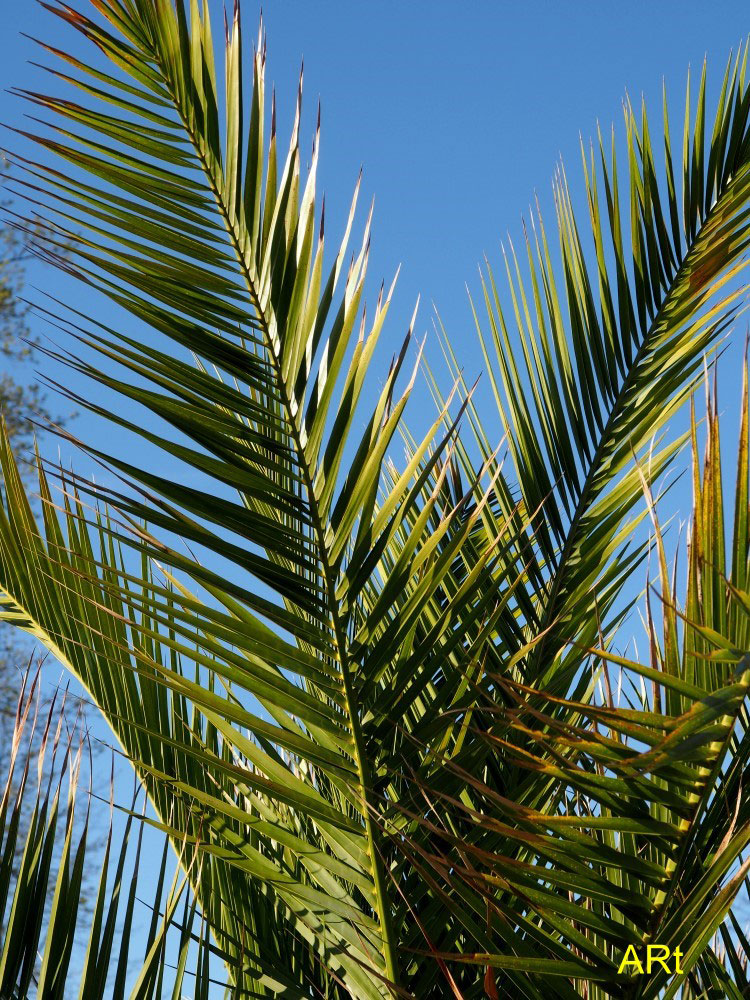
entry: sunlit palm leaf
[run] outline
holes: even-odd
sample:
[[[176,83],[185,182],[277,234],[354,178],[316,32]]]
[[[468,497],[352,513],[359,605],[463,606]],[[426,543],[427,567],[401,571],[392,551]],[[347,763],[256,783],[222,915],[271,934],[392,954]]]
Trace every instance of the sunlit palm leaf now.
[[[668,139],[663,191],[656,178],[647,122],[626,109],[632,246],[625,250],[615,165],[586,169],[594,252],[588,269],[563,178],[556,185],[565,307],[543,229],[527,243],[532,285],[525,290],[511,250],[509,273],[517,335],[512,338],[491,273],[483,284],[491,335],[482,340],[516,479],[508,473],[445,344],[463,402],[453,409],[431,380],[440,403],[434,424],[420,440],[411,439],[402,417],[414,381],[400,389],[412,329],[373,402],[365,406],[362,391],[392,294],[363,309],[370,225],[347,263],[355,204],[333,263],[324,270],[324,221],[316,209],[317,128],[308,176],[301,172],[299,99],[287,157],[278,159],[274,108],[267,131],[262,31],[245,85],[239,10],[226,28],[223,94],[206,5],[178,0],[93,0],[81,10],[56,1],[48,6],[88,44],[90,64],[47,45],[59,93],[23,92],[44,125],[25,136],[41,148],[41,157],[16,156],[18,193],[51,221],[43,256],[105,295],[119,309],[105,324],[52,301],[39,310],[76,348],[49,352],[127,403],[127,415],[75,395],[77,402],[138,436],[158,458],[155,466],[87,447],[107,471],[104,485],[40,466],[44,529],[37,527],[6,442],[2,446],[4,501],[0,522],[1,615],[39,639],[86,684],[148,790],[160,829],[177,848],[198,848],[201,866],[190,870],[190,886],[235,986],[264,995],[309,993],[377,1000],[400,989],[423,997],[479,988],[475,967],[501,968],[525,996],[543,996],[545,974],[562,996],[575,996],[570,978],[610,979],[614,917],[591,906],[584,922],[567,892],[599,901],[620,833],[629,845],[644,836],[656,860],[634,855],[627,876],[655,893],[648,912],[670,920],[669,876],[715,887],[740,851],[740,825],[707,882],[684,870],[696,824],[680,827],[688,803],[669,764],[643,755],[618,774],[638,795],[594,784],[587,792],[615,824],[602,833],[572,835],[562,820],[583,766],[568,742],[586,736],[588,781],[613,748],[591,735],[593,725],[632,728],[640,739],[668,730],[684,741],[743,712],[745,673],[733,688],[719,671],[699,681],[689,638],[679,653],[674,618],[665,613],[663,716],[644,704],[630,716],[592,702],[588,649],[608,651],[623,616],[621,585],[646,553],[632,542],[634,524],[646,515],[638,456],[691,392],[703,359],[741,306],[750,195],[750,144],[744,60],[730,64],[706,155],[703,82],[695,125],[687,115],[682,204],[678,203]],[[716,649],[739,612],[711,617],[726,595],[716,581],[704,642]],[[722,752],[709,741],[692,764],[704,794]],[[682,442],[664,439],[650,458],[648,478],[661,476]],[[636,925],[636,890],[622,884],[619,913]],[[457,434],[461,414],[474,432],[482,464]],[[408,446],[402,469],[386,458],[399,432]],[[713,928],[735,889],[732,882],[711,908]],[[508,869],[496,877],[481,865],[500,856]],[[460,852],[447,868],[434,840]],[[575,854],[591,846],[595,875]],[[436,828],[430,818],[437,802],[448,805]]]

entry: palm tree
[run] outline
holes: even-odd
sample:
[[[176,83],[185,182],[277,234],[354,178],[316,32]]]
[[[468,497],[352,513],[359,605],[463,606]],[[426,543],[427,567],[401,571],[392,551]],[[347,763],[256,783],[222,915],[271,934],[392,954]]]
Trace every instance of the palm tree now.
[[[140,464],[77,442],[107,473],[101,484],[38,459],[42,522],[37,524],[7,441],[1,443],[0,590],[2,618],[31,634],[76,676],[100,710],[149,799],[145,819],[131,807],[129,824],[149,824],[175,849],[178,877],[165,897],[165,865],[150,897],[154,914],[132,996],[207,996],[219,962],[229,996],[336,997],[631,997],[746,996],[748,944],[731,906],[745,879],[750,816],[741,771],[747,758],[748,466],[745,398],[730,569],[725,564],[716,414],[708,412],[709,446],[702,480],[697,470],[687,597],[678,613],[652,490],[692,436],[667,437],[666,426],[701,381],[703,365],[747,299],[741,279],[750,228],[750,93],[745,80],[746,50],[728,64],[712,127],[708,123],[703,72],[694,117],[687,101],[682,158],[673,157],[664,103],[665,169],[657,171],[646,112],[626,106],[627,191],[605,140],[583,157],[593,252],[585,250],[562,172],[555,183],[560,256],[555,266],[541,215],[524,238],[525,268],[510,247],[506,306],[488,264],[482,288],[486,319],[474,311],[498,410],[482,414],[447,341],[451,391],[424,366],[438,407],[425,436],[412,435],[404,412],[422,361],[405,377],[413,322],[371,407],[363,390],[393,291],[382,291],[373,311],[362,305],[370,225],[347,263],[357,198],[333,262],[324,265],[324,213],[316,208],[317,137],[308,176],[300,167],[301,88],[288,152],[279,159],[273,103],[268,129],[263,29],[250,60],[243,56],[239,9],[227,27],[222,91],[207,7],[194,0],[53,0],[49,8],[90,46],[91,62],[45,45],[60,94],[22,93],[46,122],[30,135],[41,156],[16,155],[16,188],[50,223],[43,256],[107,297],[114,310],[95,318],[56,301],[38,308],[75,349],[47,352],[113,394],[107,409],[60,386],[75,403],[136,435],[158,459]],[[26,794],[36,805],[19,878],[0,868],[5,927],[0,963],[0,996],[62,996],[72,959],[79,873],[87,845],[71,836],[80,783],[77,736],[61,734],[46,784],[28,781],[22,745],[35,699],[24,692],[0,830],[13,851],[16,805]],[[132,920],[132,896],[121,891],[127,844],[108,841],[78,994],[82,998],[124,995],[128,957],[112,928]],[[648,589],[650,660],[646,665],[621,655],[629,601],[623,586],[649,552],[638,525],[651,514],[661,586]],[[681,947],[682,972],[618,973],[630,945]],[[47,880],[56,887],[48,921],[37,918]],[[398,435],[407,447],[400,467],[388,456]],[[57,819],[69,762],[67,818]],[[505,469],[498,426],[511,458]]]

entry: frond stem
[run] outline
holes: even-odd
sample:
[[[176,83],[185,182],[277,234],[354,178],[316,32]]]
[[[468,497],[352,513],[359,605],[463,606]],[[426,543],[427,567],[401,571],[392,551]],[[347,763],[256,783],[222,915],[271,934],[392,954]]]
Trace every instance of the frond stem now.
[[[269,322],[262,308],[255,284],[233,218],[218,189],[195,133],[170,87],[173,103],[188,134],[220,213],[244,279],[264,337],[286,413],[294,446],[300,458],[299,466],[309,505],[309,510],[318,548],[325,586],[329,617],[333,629],[341,670],[343,690],[352,733],[355,762],[359,779],[368,855],[371,863],[378,919],[381,929],[387,978],[396,986],[399,980],[394,931],[383,864],[378,844],[378,833],[374,818],[374,803],[370,801],[369,791],[372,787],[372,777],[365,750],[363,736],[355,709],[354,693],[345,632],[339,619],[335,593],[334,569],[329,563],[323,527],[313,488],[313,476],[306,460],[296,419],[273,345]],[[154,53],[155,59],[168,86],[169,78]]]

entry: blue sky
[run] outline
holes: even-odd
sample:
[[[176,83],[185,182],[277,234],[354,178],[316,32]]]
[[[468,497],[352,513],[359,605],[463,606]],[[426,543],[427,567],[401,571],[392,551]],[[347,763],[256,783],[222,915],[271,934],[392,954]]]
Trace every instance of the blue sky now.
[[[327,229],[332,236],[340,231],[360,166],[364,166],[363,205],[376,198],[368,299],[374,300],[382,276],[388,281],[399,264],[403,265],[394,306],[382,339],[381,366],[399,345],[418,293],[423,297],[417,332],[429,334],[431,302],[437,305],[470,381],[482,368],[464,284],[477,288],[477,264],[486,253],[501,270],[500,239],[521,234],[521,218],[537,191],[551,225],[551,177],[558,158],[563,156],[581,220],[585,211],[579,180],[579,131],[586,140],[600,122],[607,131],[612,121],[621,132],[621,101],[627,89],[634,101],[644,92],[657,132],[663,78],[667,82],[675,136],[679,132],[687,66],[697,74],[705,55],[709,66],[709,107],[712,111],[727,56],[745,37],[750,27],[747,4],[733,0],[711,5],[693,0],[606,2],[408,2],[344,3],[271,0],[265,7],[269,59],[268,76],[277,86],[280,136],[288,135],[301,58],[305,67],[305,135],[308,149],[318,97],[323,102],[320,187],[326,191]],[[70,34],[35,2],[6,3],[0,16],[0,81],[4,87],[46,88],[50,79],[28,63],[40,55],[21,30],[62,46]],[[728,451],[735,432],[743,320],[720,372]],[[47,270],[32,270],[32,281],[101,318],[102,303]],[[131,441],[82,417],[72,429],[92,443],[114,446],[126,457],[133,454]],[[0,121],[22,128],[23,103],[5,92],[0,95]],[[257,26],[258,5],[243,3],[249,45]],[[681,488],[672,495],[683,516],[689,511],[689,493]],[[42,370],[59,374],[44,360]],[[66,375],[73,389],[83,388]]]

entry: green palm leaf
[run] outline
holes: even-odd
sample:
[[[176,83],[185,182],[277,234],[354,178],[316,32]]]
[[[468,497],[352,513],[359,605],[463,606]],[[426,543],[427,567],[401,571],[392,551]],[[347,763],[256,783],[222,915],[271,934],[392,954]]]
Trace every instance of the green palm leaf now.
[[[377,996],[398,977],[387,885],[373,814],[377,800],[362,725],[360,690],[382,666],[366,658],[373,642],[351,627],[358,595],[393,519],[421,506],[419,478],[435,468],[453,433],[427,454],[439,420],[368,530],[383,459],[409,394],[394,395],[410,337],[397,357],[344,476],[340,466],[368,367],[391,297],[381,298],[354,342],[367,260],[369,225],[337,298],[351,222],[326,282],[322,280],[323,226],[315,226],[315,162],[302,186],[297,122],[278,182],[274,128],[264,151],[264,41],[255,53],[249,134],[243,126],[239,15],[228,35],[225,116],[220,121],[207,11],[166,4],[101,5],[108,29],[63,7],[56,11],[132,77],[109,95],[124,121],[96,109],[34,93],[26,97],[58,115],[57,138],[37,137],[40,144],[83,170],[71,176],[30,160],[20,182],[34,201],[57,195],[55,232],[62,240],[76,221],[76,273],[174,344],[159,348],[66,313],[56,319],[93,351],[116,359],[137,382],[120,381],[81,361],[70,362],[170,423],[190,444],[162,442],[147,429],[141,433],[213,484],[202,488],[97,454],[138,487],[121,493],[73,480],[65,506],[66,534],[57,525],[45,476],[42,480],[48,544],[40,543],[5,454],[9,501],[4,558],[7,618],[23,625],[74,669],[91,691],[146,781],[162,821],[179,808],[169,832],[210,823],[215,876],[202,878],[198,896],[215,932],[239,941],[255,921],[246,898],[229,919],[215,886],[243,874],[276,896],[296,934],[360,996]],[[403,611],[405,631],[438,587],[476,516],[440,532],[446,548]],[[175,533],[235,565],[230,579],[166,546],[152,532]],[[399,567],[402,587],[435,560],[419,537]],[[99,519],[85,511],[85,494],[116,503],[117,517]],[[133,576],[118,548],[124,544],[139,551],[144,576]],[[99,97],[87,67],[76,63],[80,86]],[[175,356],[174,345],[199,355],[198,369]],[[383,592],[379,614],[382,619],[396,598]],[[179,665],[187,657],[196,665],[194,681]],[[273,949],[281,966],[290,958],[278,941]],[[348,547],[352,528],[362,524],[357,548]],[[188,591],[174,574],[189,578],[202,595]],[[157,218],[143,217],[144,204],[157,206]],[[247,702],[247,692],[260,702],[266,718]],[[49,576],[62,600],[50,602]],[[127,121],[138,115],[137,139]]]
[[[445,397],[428,371],[439,410],[426,436],[412,439],[403,416],[417,373],[401,388],[415,320],[371,404],[364,387],[394,288],[364,309],[370,222],[347,263],[357,195],[333,263],[325,267],[325,214],[315,208],[319,126],[307,177],[300,168],[301,85],[288,153],[279,156],[273,102],[267,130],[263,30],[250,60],[244,58],[238,9],[226,29],[222,93],[207,5],[179,0],[93,0],[81,6],[47,5],[91,52],[90,62],[47,45],[56,92],[24,91],[37,131],[23,134],[41,153],[16,156],[18,194],[51,221],[43,254],[117,306],[106,323],[50,300],[40,311],[75,349],[47,351],[126,405],[107,410],[59,385],[82,406],[136,435],[159,456],[156,466],[81,445],[107,472],[102,485],[38,461],[43,524],[37,524],[6,441],[1,442],[0,614],[41,642],[83,682],[148,791],[155,826],[180,855],[188,886],[177,964],[183,971],[200,908],[201,966],[218,955],[237,994],[353,997],[479,995],[499,968],[521,996],[575,996],[575,981],[613,983],[614,947],[657,931],[676,941],[693,914],[689,976],[720,978],[722,962],[698,952],[732,903],[747,824],[713,816],[717,780],[734,789],[746,751],[736,725],[745,717],[746,669],[729,682],[725,661],[745,664],[740,634],[748,533],[738,486],[731,602],[720,579],[690,578],[686,637],[666,602],[663,650],[649,666],[627,662],[662,692],[627,709],[600,704],[588,672],[591,656],[612,660],[624,581],[647,553],[634,539],[645,485],[668,469],[684,439],[663,438],[666,423],[695,387],[703,360],[741,308],[750,194],[750,139],[744,57],[729,65],[708,144],[703,77],[695,122],[687,111],[680,202],[665,120],[666,172],[657,178],[647,120],[626,109],[630,244],[626,250],[615,156],[585,163],[593,253],[584,250],[562,174],[556,184],[561,269],[554,270],[543,224],[527,240],[528,284],[511,247],[508,263],[514,334],[490,270],[482,283],[489,330],[481,339],[514,472],[509,475],[446,341],[455,389]],[[699,544],[723,566],[720,490],[709,484]],[[155,924],[138,990],[163,990],[163,948]],[[75,859],[58,878],[59,900],[74,900]],[[47,937],[51,957],[66,953],[65,928]],[[639,463],[653,435],[661,435],[645,479]],[[388,457],[399,434],[407,446],[403,468]],[[665,557],[659,557],[663,593],[669,593]],[[604,902],[615,865],[624,873]],[[463,417],[478,449],[458,434]]]
[[[166,979],[157,962],[165,956],[169,928],[178,922],[178,905],[184,895],[185,878],[177,878],[165,895],[165,854],[156,888],[150,887],[152,915],[150,930],[144,939],[145,956],[134,972],[128,969],[135,948],[129,939],[137,893],[144,892],[145,877],[139,873],[143,826],[139,828],[134,862],[132,856],[133,812],[116,835],[111,820],[102,850],[90,844],[90,804],[82,801],[87,790],[80,785],[87,755],[83,727],[66,706],[66,698],[54,699],[46,710],[40,701],[40,673],[25,675],[20,695],[3,799],[0,808],[0,922],[3,944],[0,954],[0,996],[11,998],[31,996],[65,997],[76,987],[78,996],[87,998],[124,997],[162,997]],[[184,905],[182,932],[184,957],[170,980],[177,997],[188,980],[197,993],[208,987],[201,961],[210,944],[206,932],[190,933],[196,906]],[[85,923],[80,902],[84,869],[95,893],[89,923]],[[75,935],[86,930],[86,946],[82,962]],[[189,964],[184,943],[192,938],[198,947]],[[189,869],[196,859],[183,851],[181,859]],[[126,890],[124,880],[132,865],[132,878]],[[90,758],[88,770],[91,781],[93,766]],[[85,814],[80,821],[77,813],[85,807]],[[67,807],[63,806],[67,783]]]
[[[541,636],[524,658],[524,677],[531,682],[540,679],[562,693],[578,667],[576,654],[566,660],[564,649],[576,637],[591,645],[595,594],[602,611],[632,567],[622,558],[620,528],[641,499],[640,480],[632,460],[660,432],[700,380],[704,353],[714,347],[744,304],[746,259],[750,96],[744,79],[748,47],[727,65],[711,135],[707,143],[704,65],[694,123],[686,106],[682,200],[678,200],[665,95],[664,116],[665,169],[657,173],[645,105],[639,119],[629,102],[625,107],[628,197],[622,196],[613,135],[609,153],[601,133],[588,158],[582,147],[592,253],[588,252],[573,210],[564,173],[558,172],[554,186],[560,256],[556,269],[541,214],[524,233],[525,252],[519,260],[512,243],[504,256],[510,308],[504,306],[489,262],[481,282],[486,321],[475,312],[482,348],[525,510],[534,514],[534,563],[529,567],[530,599],[525,608],[526,638]],[[486,417],[470,406],[477,442],[485,455],[492,451]],[[505,509],[514,489],[511,481],[498,494]],[[446,342],[448,366],[457,373],[455,358]],[[621,567],[608,579],[615,553]],[[623,216],[629,216],[630,243],[626,239]]]
[[[572,997],[568,979],[593,997],[672,997],[680,995],[742,995],[736,962],[724,966],[715,938],[719,928],[731,942],[731,907],[747,876],[750,807],[742,776],[750,750],[748,738],[750,675],[747,628],[750,599],[727,574],[718,416],[711,405],[707,420],[707,446],[701,474],[695,419],[692,426],[695,495],[685,607],[681,613],[670,603],[674,587],[666,565],[665,547],[649,485],[643,481],[654,524],[663,606],[663,634],[660,640],[652,614],[647,615],[651,661],[640,664],[604,647],[589,651],[600,678],[600,695],[586,702],[562,699],[499,675],[492,678],[508,704],[489,730],[472,729],[473,738],[490,743],[518,776],[514,798],[448,759],[441,762],[463,780],[471,795],[460,801],[435,779],[425,785],[424,794],[435,806],[428,823],[429,842],[412,841],[407,849],[415,866],[436,881],[444,907],[454,910],[473,946],[457,954],[442,950],[442,961],[480,964],[528,997],[539,996],[535,977],[553,977],[543,986],[548,996]],[[746,379],[743,399],[734,525],[729,562],[740,583],[745,581],[748,562],[748,400]],[[643,958],[650,943],[682,951],[680,976],[656,966],[651,975],[617,974],[626,949],[633,944]],[[540,807],[538,797],[545,784],[553,788]]]

